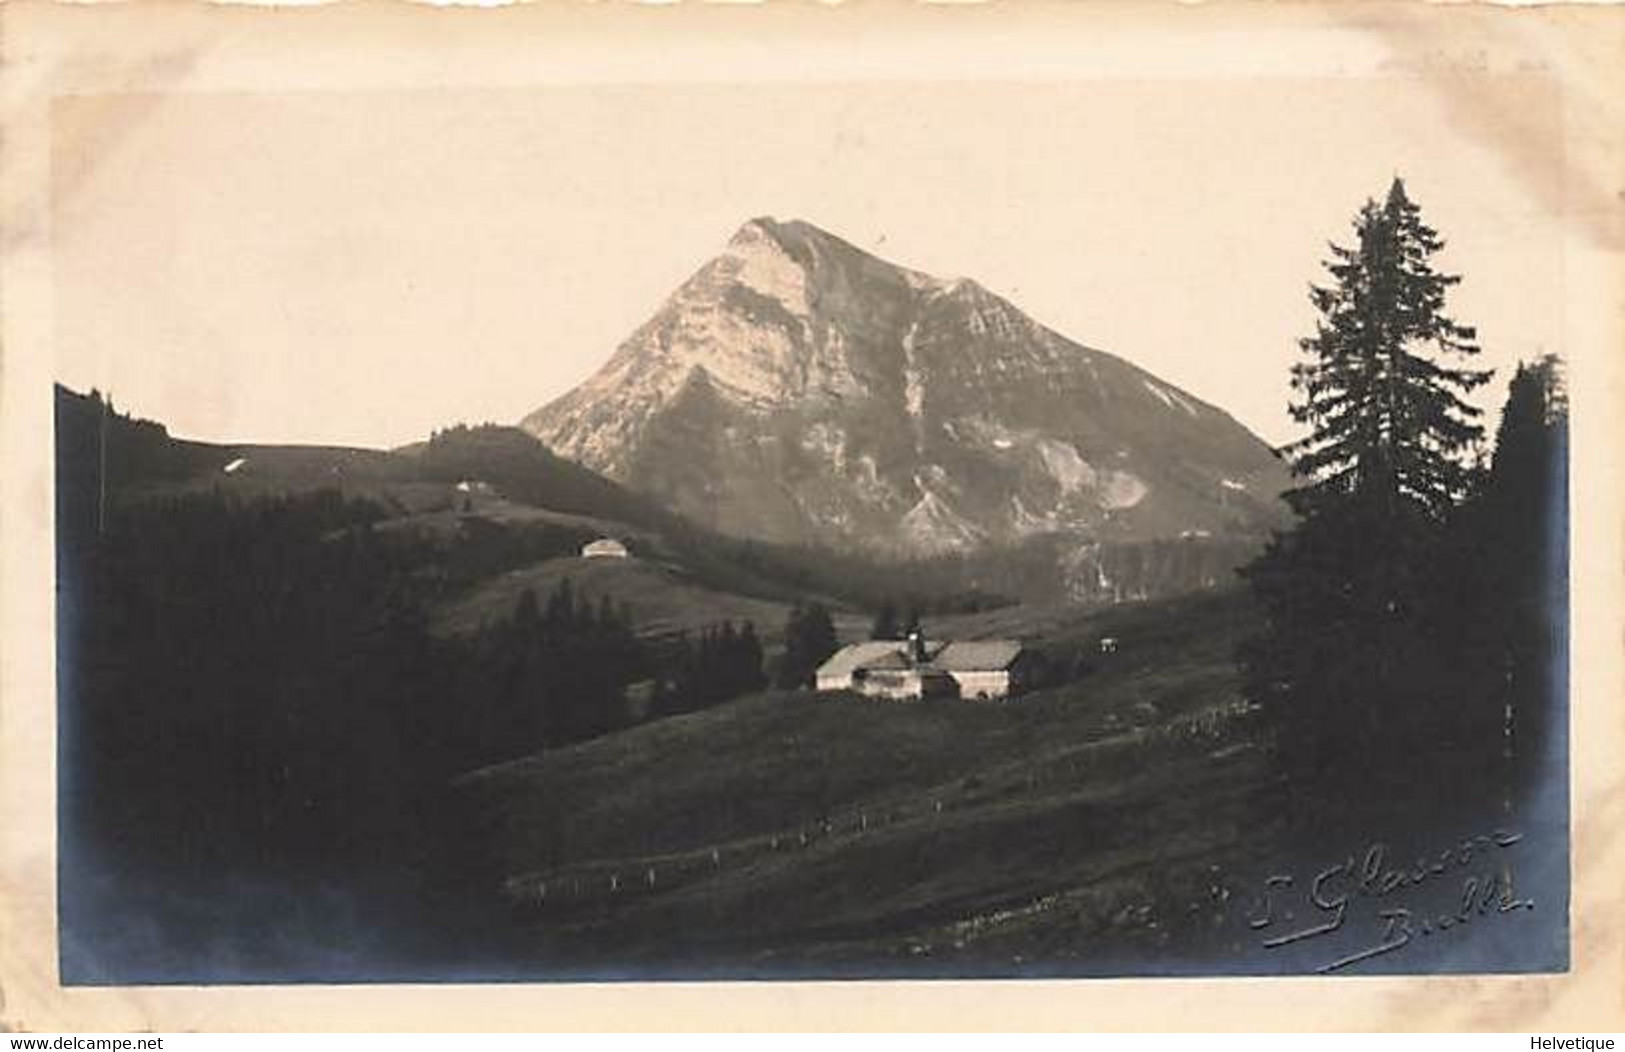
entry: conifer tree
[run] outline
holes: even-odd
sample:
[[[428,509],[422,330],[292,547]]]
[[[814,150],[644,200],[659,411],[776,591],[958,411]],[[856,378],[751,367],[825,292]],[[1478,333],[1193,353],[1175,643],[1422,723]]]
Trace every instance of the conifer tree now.
[[[782,688],[793,689],[802,685],[801,680],[806,667],[806,660],[801,647],[806,610],[798,600],[787,615],[783,635],[785,648],[779,659],[774,675],[775,684]]]
[[[745,621],[739,635],[740,689],[744,692],[760,690],[766,683],[763,667],[763,649],[752,621]]]
[[[573,588],[571,580],[566,577],[556,587],[547,604],[546,619],[548,626],[569,628],[575,623],[577,613]]]
[[[838,645],[831,616],[822,604],[814,602],[804,607],[798,603],[792,610],[787,620],[785,631],[785,648],[776,678],[778,685],[785,688],[795,688],[807,685],[819,665],[835,652]]]
[[[1478,352],[1474,331],[1447,316],[1444,298],[1460,277],[1435,271],[1431,258],[1444,246],[1396,177],[1383,203],[1368,200],[1357,215],[1353,246],[1333,245],[1326,267],[1334,283],[1310,288],[1319,316],[1314,335],[1299,342],[1306,359],[1292,369],[1292,414],[1310,433],[1284,449],[1299,484],[1284,495],[1299,519],[1294,529],[1277,537],[1244,572],[1266,616],[1265,630],[1241,648],[1246,692],[1272,714],[1282,767],[1308,795],[1350,800],[1371,793],[1373,781],[1419,769],[1395,742],[1445,741],[1460,721],[1445,690],[1444,651],[1433,638],[1440,623],[1438,556],[1459,503],[1475,489],[1477,469],[1470,454],[1482,435],[1479,410],[1464,399],[1491,375],[1462,365]]]
[[[881,604],[871,628],[870,638],[874,640],[893,640],[898,638],[899,631],[896,605],[889,599],[885,599]]]
[[[516,602],[513,618],[514,625],[526,636],[534,636],[540,624],[539,606],[534,589],[528,587],[523,589]]]
[[[824,605],[815,601],[808,607],[804,624],[803,650],[808,663],[808,677],[838,649],[838,642],[830,613]]]
[[[1320,315],[1314,335],[1299,342],[1308,359],[1292,368],[1292,387],[1299,397],[1290,407],[1293,419],[1312,428],[1310,435],[1287,448],[1295,474],[1304,481],[1288,497],[1297,511],[1311,514],[1341,497],[1372,498],[1387,513],[1397,512],[1396,503],[1410,501],[1433,518],[1442,518],[1469,490],[1470,470],[1464,456],[1482,436],[1481,411],[1463,397],[1489,380],[1491,372],[1461,365],[1478,353],[1474,328],[1456,323],[1445,312],[1446,293],[1461,277],[1436,271],[1430,259],[1443,248],[1442,238],[1422,221],[1420,211],[1396,176],[1382,205],[1368,199],[1356,221],[1354,246],[1330,245],[1332,259],[1324,265],[1334,281],[1330,286],[1312,286],[1310,298]]]
[[[1568,606],[1568,409],[1560,362],[1550,355],[1527,365],[1520,364],[1511,382],[1498,433],[1491,472],[1485,485],[1476,524],[1482,552],[1479,578],[1484,589],[1496,592],[1473,612],[1475,625],[1490,632],[1488,659],[1482,665],[1494,674],[1491,686],[1506,705],[1515,777],[1531,783],[1547,756],[1547,741],[1563,720],[1562,703],[1567,694]]]

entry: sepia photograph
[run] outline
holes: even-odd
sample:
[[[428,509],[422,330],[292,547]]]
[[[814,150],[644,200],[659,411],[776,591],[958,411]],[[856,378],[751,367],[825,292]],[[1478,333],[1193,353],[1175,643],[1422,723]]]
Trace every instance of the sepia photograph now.
[[[1593,217],[1618,261],[1618,186],[1589,184],[1574,145],[1579,88],[1506,14],[1421,51],[1379,20],[1335,27],[1312,10],[1238,27],[1239,6],[1130,15],[1111,5],[938,12],[845,50],[846,7],[797,36],[759,20],[728,40],[700,18],[591,54],[589,21],[649,23],[631,6],[538,32],[471,80],[371,47],[377,67],[329,81],[318,48],[306,73],[256,80],[253,44],[161,52],[50,96],[32,127],[41,160],[50,353],[27,375],[49,467],[50,679],[54,962],[61,987],[1562,975],[1574,966],[1575,683],[1570,414],[1618,391],[1576,338],[1577,214]],[[1118,51],[1068,51],[1118,11]],[[1273,34],[1303,44],[1236,54],[1226,43]],[[1001,30],[1015,42],[1004,59],[979,52]]]

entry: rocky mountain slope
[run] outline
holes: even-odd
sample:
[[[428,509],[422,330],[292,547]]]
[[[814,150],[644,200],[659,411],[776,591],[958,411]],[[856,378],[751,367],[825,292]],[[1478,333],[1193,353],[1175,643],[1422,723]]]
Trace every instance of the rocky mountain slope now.
[[[1078,344],[1036,323],[1007,301],[968,279],[943,280],[887,263],[805,222],[746,222],[717,257],[705,264],[581,386],[527,417],[520,425],[554,449],[724,532],[770,540],[859,546],[895,554],[927,554],[1015,543],[1043,534],[1077,535],[1101,542],[1257,534],[1280,519],[1285,470],[1266,445],[1224,412],[1113,355]]]

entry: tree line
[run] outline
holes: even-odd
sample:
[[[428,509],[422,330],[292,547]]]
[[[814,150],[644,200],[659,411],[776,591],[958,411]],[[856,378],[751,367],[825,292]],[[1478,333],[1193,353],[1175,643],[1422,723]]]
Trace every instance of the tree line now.
[[[777,664],[773,680],[781,689],[800,689],[812,684],[816,670],[839,648],[832,617],[827,607],[819,601],[806,603],[797,602],[788,614],[784,631],[784,651]]]
[[[695,640],[685,634],[679,637],[669,658],[670,676],[656,684],[652,710],[658,715],[673,715],[701,710],[742,695],[759,691],[767,686],[768,680],[764,665],[764,649],[752,622],[746,620],[737,629],[732,621],[725,620],[719,624],[702,630]]]
[[[1310,289],[1318,320],[1292,373],[1292,414],[1308,433],[1285,449],[1298,484],[1286,495],[1296,522],[1243,571],[1265,614],[1265,628],[1239,652],[1248,696],[1263,707],[1275,729],[1276,751],[1298,817],[1307,822],[1384,807],[1442,811],[1453,802],[1516,804],[1563,762],[1550,746],[1562,724],[1566,693],[1567,569],[1567,408],[1560,363],[1550,355],[1520,365],[1511,380],[1492,456],[1484,455],[1482,413],[1469,396],[1491,380],[1491,371],[1475,368],[1476,332],[1450,317],[1445,300],[1461,277],[1436,270],[1433,259],[1444,243],[1396,177],[1383,201],[1369,200],[1356,217],[1352,243],[1331,246],[1327,283]]]
[[[476,637],[474,664],[484,670],[488,680],[469,694],[487,699],[490,727],[482,753],[487,760],[502,753],[521,755],[578,742],[651,719],[699,711],[766,687],[764,648],[753,623],[724,620],[660,646],[641,640],[632,632],[632,609],[602,596],[596,603],[577,593],[569,577],[559,582],[542,605],[534,589],[523,589],[509,618]]]
[[[651,649],[633,635],[627,608],[580,595],[566,579],[544,597],[524,591],[510,616],[466,638],[440,638],[428,631],[427,602],[439,592],[435,551],[377,527],[386,509],[333,491],[251,499],[215,492],[119,503],[103,520],[95,496],[70,482],[59,489],[60,840],[65,973],[75,977],[198,979],[265,977],[343,978],[346,940],[375,947],[365,978],[383,964],[450,955],[489,919],[469,914],[498,901],[475,817],[461,813],[449,782],[471,769],[571,744],[645,718],[702,708],[760,687],[765,673],[754,626],[722,624],[675,648]],[[641,714],[628,708],[629,687],[647,679],[664,685],[662,703]],[[230,901],[231,908],[198,910],[197,901]],[[158,931],[163,952],[143,939]]]

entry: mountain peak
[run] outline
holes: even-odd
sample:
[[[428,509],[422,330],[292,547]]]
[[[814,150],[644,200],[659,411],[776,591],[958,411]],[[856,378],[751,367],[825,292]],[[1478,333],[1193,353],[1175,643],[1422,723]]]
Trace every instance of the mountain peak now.
[[[773,217],[764,215],[751,218],[745,222],[738,228],[730,239],[729,244],[747,242],[757,240],[765,236],[773,237],[780,223]]]
[[[781,219],[765,215],[752,218],[740,226],[728,243],[731,252],[766,244],[775,246],[801,266],[810,268],[822,260],[832,261],[838,264],[885,268],[915,279],[926,277],[877,256],[815,224],[799,218]]]
[[[763,214],[751,218],[745,221],[736,232],[737,237],[754,230],[768,233],[805,236],[809,235],[835,239],[835,235],[803,219],[794,217],[783,219],[775,216]]]
[[[805,220],[759,215],[743,223],[719,255],[705,264],[583,385],[527,417],[524,426],[560,454],[583,462],[727,533],[800,543],[857,544],[901,553],[1011,543],[1038,532],[1145,538],[1254,530],[1274,521],[1281,469],[1265,445],[1223,415],[1128,363],[1060,337],[970,278],[940,279],[886,261]]]
[[[787,246],[791,244],[817,240],[840,241],[831,234],[810,223],[797,219],[782,220],[771,216],[764,215],[751,218],[741,225],[730,240],[730,244],[745,243],[768,238]]]

